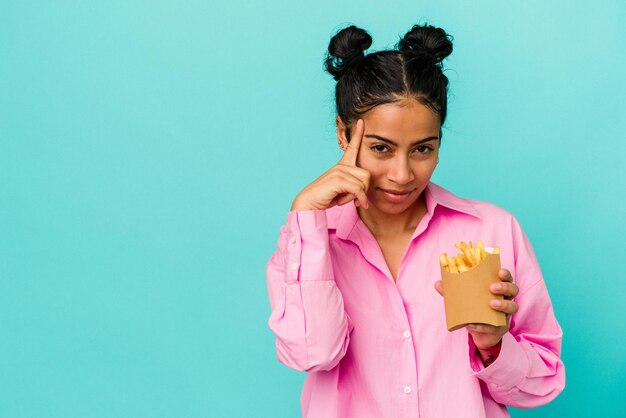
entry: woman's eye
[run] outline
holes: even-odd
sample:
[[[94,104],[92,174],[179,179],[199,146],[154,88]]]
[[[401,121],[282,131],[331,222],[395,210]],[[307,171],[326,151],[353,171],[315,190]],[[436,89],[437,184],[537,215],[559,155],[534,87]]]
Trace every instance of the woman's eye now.
[[[432,148],[428,146],[418,146],[415,150],[419,153],[427,153],[433,150],[432,149]]]
[[[381,153],[386,151],[387,149],[387,147],[383,145],[378,144],[371,147],[371,148],[373,151]]]

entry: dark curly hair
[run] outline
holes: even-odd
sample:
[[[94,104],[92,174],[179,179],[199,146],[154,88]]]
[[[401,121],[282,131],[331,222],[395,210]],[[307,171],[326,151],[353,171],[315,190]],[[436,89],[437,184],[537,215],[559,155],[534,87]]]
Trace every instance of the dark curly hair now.
[[[448,78],[442,72],[442,60],[452,53],[452,37],[446,34],[442,29],[427,25],[416,25],[397,43],[397,50],[384,50],[365,55],[365,51],[372,45],[372,38],[366,31],[355,26],[350,26],[340,31],[331,38],[325,62],[325,68],[337,82],[335,91],[337,114],[347,126],[347,137],[350,138],[349,127],[365,113],[378,105],[397,102],[407,98],[412,98],[429,107],[438,114],[441,127],[446,119]]]

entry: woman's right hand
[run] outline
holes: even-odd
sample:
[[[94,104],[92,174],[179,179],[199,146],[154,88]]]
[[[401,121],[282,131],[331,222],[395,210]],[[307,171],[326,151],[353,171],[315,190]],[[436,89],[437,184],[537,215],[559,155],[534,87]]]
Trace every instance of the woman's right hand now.
[[[367,170],[357,167],[357,159],[364,132],[364,122],[360,118],[357,122],[343,156],[338,163],[307,186],[296,196],[291,207],[291,211],[322,210],[338,205],[342,205],[356,199],[355,205],[368,209],[368,201],[366,193],[369,187],[370,174]]]

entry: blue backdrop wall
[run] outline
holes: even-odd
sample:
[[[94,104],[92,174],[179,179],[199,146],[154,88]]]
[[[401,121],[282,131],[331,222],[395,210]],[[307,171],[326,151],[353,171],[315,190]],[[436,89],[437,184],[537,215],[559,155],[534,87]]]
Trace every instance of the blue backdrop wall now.
[[[462,196],[492,201],[516,215],[533,242],[564,332],[563,355],[567,368],[567,388],[551,405],[534,410],[512,412],[514,417],[619,416],[626,379],[623,307],[625,151],[626,4],[621,1],[395,1],[270,1],[93,1],[0,1],[0,417],[299,417],[299,395],[304,376],[277,363],[271,331],[264,269],[292,199],[300,189],[340,159],[334,132],[333,81],[321,68],[330,35],[350,22],[370,30],[376,50],[391,46],[416,22],[441,26],[454,36],[455,51],[446,63],[451,84],[450,107],[439,168],[433,180]]]

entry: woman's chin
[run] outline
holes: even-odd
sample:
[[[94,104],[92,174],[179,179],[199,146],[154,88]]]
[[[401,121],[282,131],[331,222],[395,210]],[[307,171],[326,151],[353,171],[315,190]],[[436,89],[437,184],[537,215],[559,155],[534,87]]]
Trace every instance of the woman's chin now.
[[[417,198],[410,201],[399,203],[390,203],[386,201],[381,202],[379,201],[370,201],[370,207],[373,206],[375,207],[377,211],[387,215],[398,215],[404,213],[408,210],[415,206]]]

